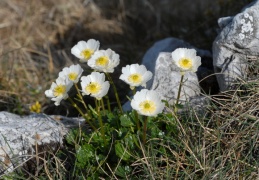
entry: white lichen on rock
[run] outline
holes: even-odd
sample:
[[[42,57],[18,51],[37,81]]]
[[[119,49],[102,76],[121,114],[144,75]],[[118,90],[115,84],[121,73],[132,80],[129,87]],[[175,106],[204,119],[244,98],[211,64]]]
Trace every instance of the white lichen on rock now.
[[[242,40],[248,37],[253,35],[253,29],[254,31],[253,26],[254,26],[253,23],[253,16],[246,12],[247,13],[245,13],[240,16],[244,16],[242,17],[244,18],[240,19],[240,25],[241,23],[240,29],[239,38]]]
[[[241,12],[234,16],[230,18],[220,18],[218,22],[222,30],[214,41],[213,46],[213,62],[214,68],[221,92],[235,88],[236,82],[241,82],[249,79],[251,75],[250,70],[251,64],[249,61],[248,57],[252,56],[259,57],[259,33],[258,29],[259,25],[259,0],[257,0],[245,7]]]
[[[0,172],[8,171],[12,171],[14,167],[21,163],[35,153],[35,146],[46,145],[46,146],[53,143],[58,145],[62,144],[63,137],[67,132],[67,130],[63,124],[57,121],[46,115],[42,114],[37,114],[29,116],[22,117],[17,115],[6,112],[0,112],[0,161],[4,163],[0,163]]]

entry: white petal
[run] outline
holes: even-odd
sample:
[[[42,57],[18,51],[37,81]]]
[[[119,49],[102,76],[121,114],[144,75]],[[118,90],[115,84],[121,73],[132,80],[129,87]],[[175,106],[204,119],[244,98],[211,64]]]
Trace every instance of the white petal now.
[[[120,79],[126,82],[129,82],[127,80],[128,76],[125,74],[121,74],[119,78]]]
[[[81,51],[87,48],[88,46],[87,42],[83,41],[79,41],[77,44],[78,49]]]
[[[52,98],[56,96],[53,95],[53,91],[51,90],[47,90],[46,89],[45,94],[48,98]]]
[[[148,71],[147,70],[143,76],[143,80],[144,78],[145,82],[149,81],[152,77],[153,73],[152,75],[152,72]]]
[[[130,73],[130,66],[129,65],[125,65],[127,66],[122,68],[122,73],[126,75],[129,75]]]
[[[71,49],[71,54],[75,55],[77,58],[82,58],[82,57],[81,54],[80,56],[81,52],[78,48],[79,47],[75,46]]]

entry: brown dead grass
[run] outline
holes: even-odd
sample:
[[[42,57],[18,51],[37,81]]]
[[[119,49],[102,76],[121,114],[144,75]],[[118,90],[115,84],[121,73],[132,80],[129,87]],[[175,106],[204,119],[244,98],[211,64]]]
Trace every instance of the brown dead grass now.
[[[58,73],[63,67],[77,62],[77,59],[70,54],[70,49],[77,41],[92,38],[98,39],[104,49],[109,47],[121,55],[121,67],[126,64],[134,62],[140,62],[145,51],[157,40],[171,36],[183,39],[200,48],[209,49],[217,33],[217,19],[223,16],[236,14],[246,4],[252,1],[217,0],[213,1],[201,0],[194,1],[190,0],[159,1],[155,0],[133,0],[129,1],[123,0],[113,0],[109,1],[99,0],[92,1],[82,0],[0,0],[0,110],[6,110],[22,114],[28,113],[28,106],[37,100],[43,104],[45,109],[52,108],[44,94],[45,90],[49,88],[51,82],[56,78]],[[223,99],[215,98],[219,105],[212,113],[211,121],[203,123],[205,134],[195,135],[194,140],[201,138],[202,144],[201,149],[197,149],[197,157],[201,156],[201,161],[208,162],[204,177],[208,177],[215,172],[226,169],[225,176],[233,179],[237,179],[239,171],[251,170],[251,179],[256,178],[253,174],[258,174],[258,167],[254,167],[258,162],[258,120],[259,104],[254,100],[259,98],[258,85],[256,90],[245,95],[227,94],[228,97]],[[195,145],[192,149],[199,147],[199,141],[189,142]],[[59,114],[67,112],[56,110],[51,113]],[[118,76],[120,72],[119,67],[114,76]],[[221,176],[216,174],[214,180]],[[201,126],[198,124],[194,129]],[[190,129],[190,125],[185,129]],[[190,134],[194,131],[191,129]]]
[[[226,15],[230,15],[241,8],[246,2],[219,1],[211,1],[199,0],[194,2],[191,0],[182,1],[178,0],[173,1],[135,0],[130,1],[120,0],[105,1],[97,0],[93,1],[87,0],[77,0],[73,1],[65,0],[28,0],[24,1],[16,0],[0,0],[0,7],[0,110],[6,110],[24,113],[28,110],[28,106],[37,100],[44,104],[48,101],[44,95],[44,91],[49,88],[50,84],[56,77],[62,67],[78,62],[76,58],[71,55],[70,50],[72,46],[80,40],[86,40],[90,38],[94,38],[100,40],[102,49],[110,48],[116,51],[121,57],[121,64],[113,76],[118,77],[120,73],[120,67],[133,62],[140,62],[145,51],[157,40],[171,36],[181,38],[200,48],[210,49],[212,42],[216,35],[217,22],[217,18]],[[231,12],[228,7],[233,7]]]

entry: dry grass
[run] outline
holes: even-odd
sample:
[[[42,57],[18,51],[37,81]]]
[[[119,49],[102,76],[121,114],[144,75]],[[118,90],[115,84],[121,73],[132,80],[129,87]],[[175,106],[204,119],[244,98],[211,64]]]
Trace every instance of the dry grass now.
[[[62,0],[54,0],[40,1],[30,0],[26,1],[12,0],[2,0],[0,3],[0,72],[0,109],[12,111],[19,113],[24,113],[28,112],[28,106],[37,100],[46,105],[46,99],[43,94],[53,80],[58,72],[65,66],[78,61],[70,53],[70,49],[77,41],[92,38],[100,40],[102,48],[111,48],[121,55],[121,62],[120,67],[131,62],[140,62],[141,58],[146,50],[157,40],[170,36],[182,38],[198,47],[210,49],[212,42],[216,35],[217,18],[221,16],[232,14],[240,9],[245,2],[219,1],[211,2],[200,0],[194,3],[190,0],[182,1],[177,0],[173,1],[165,1],[161,2],[152,0],[134,1],[117,0],[111,1],[102,1],[78,0],[74,1]],[[114,75],[116,77],[121,73],[117,71]],[[61,111],[53,111],[50,113],[58,113]],[[232,11],[228,10],[231,5]],[[48,107],[44,106],[43,110]]]
[[[208,114],[203,117],[190,110],[187,116],[176,117],[176,121],[179,132],[176,137],[172,137],[172,142],[166,142],[166,139],[155,140],[149,139],[154,142],[145,149],[143,147],[143,158],[139,158],[132,166],[136,168],[136,174],[143,173],[142,178],[147,179],[227,179],[229,180],[244,179],[254,180],[259,178],[259,105],[258,101],[259,97],[259,85],[258,81],[248,81],[237,85],[237,90],[229,91],[211,97],[212,105],[208,109]],[[154,155],[162,149],[169,152],[160,156]],[[165,148],[155,149],[151,146],[157,146],[158,145]]]
[[[44,91],[49,88],[51,82],[56,78],[57,74],[64,66],[77,63],[77,59],[70,54],[70,49],[77,41],[92,38],[98,39],[104,49],[109,47],[121,55],[120,67],[133,62],[140,62],[145,51],[157,40],[171,36],[181,38],[200,48],[211,50],[212,42],[217,34],[217,18],[229,15],[235,15],[245,5],[252,1],[217,0],[213,1],[201,0],[194,1],[190,0],[159,1],[153,0],[134,0],[130,1],[122,0],[103,1],[99,0],[28,0],[24,1],[18,0],[0,0],[0,110],[6,110],[22,114],[28,113],[28,107],[37,100],[41,102],[45,113],[66,114],[65,110],[60,107],[50,111],[53,107],[44,95]],[[165,175],[176,177],[214,179],[255,179],[258,175],[259,134],[258,123],[259,116],[258,91],[258,82],[249,82],[242,85],[241,89],[213,97],[215,108],[211,110],[211,115],[209,119],[192,118],[187,124],[177,124],[181,132],[180,137],[189,137],[186,139],[182,138],[185,150],[177,152],[166,147],[176,158],[171,160],[166,157],[162,160],[153,159],[140,163],[147,168],[151,167],[155,168],[147,171],[153,171],[157,178],[165,178]],[[164,167],[155,166],[157,161],[169,162],[170,166]],[[152,153],[143,151],[143,155],[152,157]],[[117,70],[113,76],[118,76],[121,70]],[[135,166],[139,165],[137,160]]]

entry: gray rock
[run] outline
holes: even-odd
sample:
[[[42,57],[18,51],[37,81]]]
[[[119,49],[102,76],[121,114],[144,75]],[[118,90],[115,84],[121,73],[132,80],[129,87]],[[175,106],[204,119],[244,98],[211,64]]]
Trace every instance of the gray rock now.
[[[211,53],[209,51],[205,50],[198,49],[186,42],[177,38],[170,37],[161,40],[155,43],[154,44],[153,46],[148,49],[144,56],[142,60],[142,64],[146,66],[147,69],[153,73],[155,72],[156,64],[156,62],[160,53],[163,52],[171,52],[178,48],[183,48],[181,47],[187,48],[191,48],[196,49],[198,55],[202,57],[211,57]],[[150,80],[147,84],[147,89],[150,89],[153,83],[154,77],[153,75],[153,79]],[[211,62],[204,62],[203,58],[202,60],[202,64],[212,64],[212,60]],[[199,73],[199,72],[200,71],[196,72]]]
[[[174,104],[177,97],[181,76],[179,71],[177,67],[172,63],[171,54],[175,49],[183,47],[196,49],[198,55],[202,57],[202,64],[206,65],[205,68],[198,68],[197,74],[190,72],[186,73],[184,77],[184,83],[180,97],[180,100],[183,104],[187,102],[190,98],[199,96],[201,92],[197,75],[202,78],[204,78],[204,74],[214,73],[207,68],[213,69],[212,64],[211,54],[209,51],[198,49],[194,47],[188,43],[182,40],[175,38],[170,37],[159,41],[154,44],[145,54],[141,63],[146,66],[153,74],[152,78],[147,84],[147,89],[154,89],[160,94],[162,98],[166,100],[172,105]],[[131,110],[130,102],[128,102],[123,105],[123,109],[126,111]],[[204,83],[208,86],[209,87],[208,83]],[[203,80],[209,82],[207,79]],[[207,71],[204,73],[204,69]],[[215,81],[211,83],[215,84]],[[211,81],[211,77],[209,80]]]
[[[209,112],[208,110],[211,105],[211,100],[210,96],[198,96],[194,97],[191,97],[189,101],[179,113],[187,114],[187,115],[189,118],[191,113],[195,113],[195,115],[199,115],[200,117],[204,116]]]
[[[155,90],[161,95],[162,99],[167,100],[171,105],[174,104],[177,97],[178,92],[180,83],[181,75],[178,69],[174,63],[172,63],[171,53],[160,52],[158,57],[156,61],[155,70],[153,73],[153,83],[151,89]],[[200,89],[197,74],[192,72],[187,72],[184,76],[183,84],[180,96],[180,102],[184,103],[184,102],[189,100],[191,96],[192,97],[199,96],[200,94]]]
[[[222,29],[228,25],[233,19],[233,17],[231,16],[227,16],[229,17],[223,17],[218,19],[218,24],[221,29]]]
[[[215,40],[213,44],[213,60],[214,70],[217,74],[217,78],[221,92],[222,91],[228,90],[233,88],[235,83],[240,80],[245,80],[250,78],[251,72],[249,72],[252,65],[257,61],[251,61],[251,59],[258,59],[259,51],[259,35],[258,31],[259,23],[259,0],[245,7],[242,12],[233,17],[223,18],[219,19],[219,26],[223,29]]]
[[[63,137],[67,133],[70,128],[78,126],[85,121],[82,119],[74,119],[58,116],[49,116],[42,114],[35,114],[28,116],[22,117],[11,113],[5,112],[0,112],[0,163],[0,174],[5,172],[9,172],[18,166],[22,164],[32,157],[36,151],[35,146],[45,146],[53,150],[53,151],[62,145]]]

